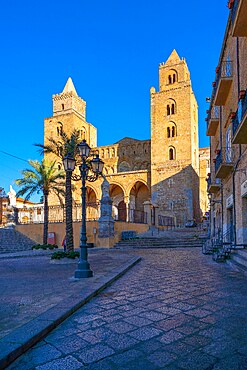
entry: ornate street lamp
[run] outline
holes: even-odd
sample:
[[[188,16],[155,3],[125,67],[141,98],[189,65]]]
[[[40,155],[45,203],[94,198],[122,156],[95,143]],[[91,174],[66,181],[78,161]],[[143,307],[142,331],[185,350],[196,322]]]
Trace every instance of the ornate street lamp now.
[[[84,139],[78,146],[79,153],[81,157],[82,162],[79,168],[80,170],[80,175],[72,175],[73,167],[73,157],[68,156],[64,158],[64,162],[65,170],[67,164],[67,168],[70,168],[71,174],[71,178],[75,181],[82,180],[82,221],[80,239],[80,256],[77,269],[75,272],[75,278],[85,278],[93,276],[93,272],[90,268],[87,258],[87,248],[86,225],[86,180],[92,182],[96,181],[101,174],[103,169],[104,163],[99,157],[99,155],[95,155],[93,159],[89,161],[87,160],[90,154],[91,149]],[[89,169],[93,173],[89,174]]]

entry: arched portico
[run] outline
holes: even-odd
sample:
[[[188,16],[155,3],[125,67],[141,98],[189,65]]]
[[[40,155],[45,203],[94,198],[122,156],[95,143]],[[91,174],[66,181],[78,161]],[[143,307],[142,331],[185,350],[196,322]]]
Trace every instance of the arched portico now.
[[[144,207],[143,203],[151,198],[150,197],[150,193],[149,189],[147,185],[141,181],[136,181],[129,191],[129,221],[136,222],[144,222]]]

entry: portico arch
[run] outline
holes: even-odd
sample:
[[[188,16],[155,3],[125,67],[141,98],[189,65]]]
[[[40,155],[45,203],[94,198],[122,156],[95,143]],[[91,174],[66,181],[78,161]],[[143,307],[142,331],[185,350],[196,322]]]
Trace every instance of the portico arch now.
[[[109,194],[112,199],[113,203],[113,217],[115,220],[122,221],[126,221],[127,217],[126,212],[126,205],[124,199],[124,191],[122,187],[120,185],[116,184],[112,183],[114,184],[110,184],[110,194]]]
[[[151,198],[150,197],[150,192],[148,186],[144,182],[140,181],[136,181],[130,190],[129,195],[130,204],[129,215],[129,220],[133,222],[144,222],[144,207],[143,203]]]

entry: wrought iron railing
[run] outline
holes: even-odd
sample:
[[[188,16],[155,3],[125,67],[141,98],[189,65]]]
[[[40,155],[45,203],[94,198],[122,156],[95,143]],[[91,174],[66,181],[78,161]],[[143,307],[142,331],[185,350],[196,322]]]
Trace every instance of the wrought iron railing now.
[[[44,209],[43,205],[38,207],[22,208],[16,208],[15,211],[18,215],[16,215],[17,222],[20,224],[43,223],[44,221]],[[49,222],[53,222],[60,223],[65,222],[65,205],[57,205],[55,206],[48,206],[48,212]],[[99,204],[92,202],[87,202],[86,209],[87,207],[86,220],[97,220],[99,216]],[[72,215],[73,221],[82,221],[82,208],[81,204],[73,204]]]
[[[174,218],[172,217],[160,215],[158,215],[158,225],[164,227],[166,227],[168,229],[170,228],[171,229],[175,228],[175,225]]]
[[[241,123],[242,119],[246,113],[247,111],[247,90],[246,90],[244,95],[242,99],[240,98],[238,106],[238,110],[237,110],[236,114],[232,120],[232,126],[233,134],[234,136],[238,128]]]
[[[217,106],[213,106],[210,110],[208,114],[207,121],[207,126],[209,126],[210,120],[213,119],[219,119],[219,107]]]
[[[215,161],[215,172],[216,174],[221,164],[230,164],[234,163],[235,153],[234,149],[230,147],[225,147],[227,148],[221,148],[221,149],[217,155]]]
[[[227,259],[231,257],[230,256],[232,249],[234,249],[234,231],[232,223],[226,230],[222,235],[221,231],[219,236],[212,241],[213,249],[212,248],[213,254],[213,259],[217,262],[223,262]]]
[[[215,86],[215,91],[216,91],[219,84],[220,79],[223,78],[227,78],[232,77],[232,65],[233,65],[232,61],[222,61],[220,65],[219,70],[216,77]]]
[[[127,217],[127,212],[126,207],[122,208],[118,208],[118,213],[114,215],[114,220],[116,221],[120,221],[125,222],[128,220],[128,222],[133,223],[141,223],[146,224],[147,222],[147,213],[141,210],[135,209],[129,209],[128,212],[128,219]]]

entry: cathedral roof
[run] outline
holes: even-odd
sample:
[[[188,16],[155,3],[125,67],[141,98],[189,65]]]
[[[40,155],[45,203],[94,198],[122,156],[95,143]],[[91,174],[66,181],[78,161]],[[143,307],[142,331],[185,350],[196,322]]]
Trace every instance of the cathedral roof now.
[[[76,91],[75,87],[71,78],[72,77],[69,77],[63,90],[63,93],[73,92],[78,96],[77,92]]]
[[[181,60],[176,50],[174,48],[173,50],[169,57],[165,63],[165,64],[169,63],[173,63],[180,62]]]
[[[126,144],[136,142],[147,141],[149,140],[141,140],[128,137],[125,137],[121,139],[114,144]]]

